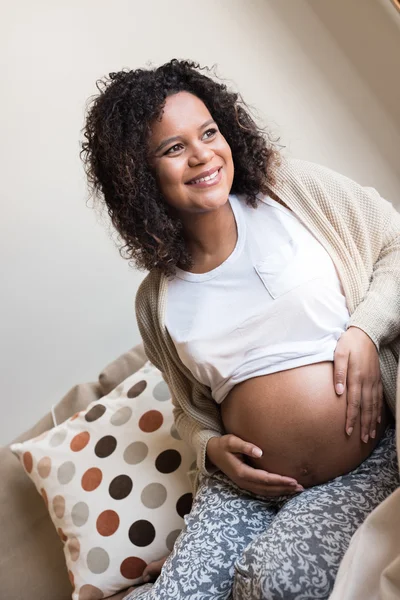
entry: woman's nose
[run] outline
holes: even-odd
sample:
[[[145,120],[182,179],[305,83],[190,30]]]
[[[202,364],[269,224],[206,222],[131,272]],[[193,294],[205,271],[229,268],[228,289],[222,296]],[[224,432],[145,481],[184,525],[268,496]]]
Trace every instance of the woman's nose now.
[[[200,163],[204,163],[204,164],[208,162],[212,159],[215,153],[210,145],[200,144],[193,148],[189,158],[189,166],[195,166]]]

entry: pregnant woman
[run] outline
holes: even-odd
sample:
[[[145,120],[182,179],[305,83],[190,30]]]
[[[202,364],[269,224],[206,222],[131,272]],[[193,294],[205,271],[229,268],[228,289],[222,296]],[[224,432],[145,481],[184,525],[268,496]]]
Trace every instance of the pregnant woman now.
[[[272,141],[254,122],[240,98],[192,62],[173,60],[156,69],[112,73],[91,106],[86,123],[83,156],[93,192],[101,192],[114,225],[136,265],[149,271],[136,296],[136,313],[147,356],[160,369],[171,390],[178,433],[197,453],[197,469],[193,472],[194,502],[183,529],[156,582],[135,588],[126,598],[220,600],[329,598],[340,562],[354,533],[365,517],[399,485],[393,420],[400,328],[400,214],[373,189],[364,187],[327,168],[309,162],[282,158]]]

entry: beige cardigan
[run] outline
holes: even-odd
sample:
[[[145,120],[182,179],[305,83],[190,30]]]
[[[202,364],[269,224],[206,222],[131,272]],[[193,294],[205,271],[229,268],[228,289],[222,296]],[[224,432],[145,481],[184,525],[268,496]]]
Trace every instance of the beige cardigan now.
[[[328,252],[337,268],[342,283],[351,317],[348,326],[356,326],[365,331],[374,342],[379,352],[384,394],[391,411],[395,414],[396,373],[400,346],[400,215],[374,188],[363,187],[350,179],[323,166],[297,159],[284,159],[276,174],[277,183],[270,188],[298,217],[314,234]],[[212,398],[210,388],[198,382],[180,360],[165,325],[165,314],[168,280],[158,269],[152,269],[142,282],[136,296],[136,316],[146,353],[150,361],[161,370],[172,394],[176,427],[180,435],[197,453],[197,468],[204,473],[208,473],[205,462],[207,441],[214,436],[220,436],[224,433],[220,417],[219,407]]]

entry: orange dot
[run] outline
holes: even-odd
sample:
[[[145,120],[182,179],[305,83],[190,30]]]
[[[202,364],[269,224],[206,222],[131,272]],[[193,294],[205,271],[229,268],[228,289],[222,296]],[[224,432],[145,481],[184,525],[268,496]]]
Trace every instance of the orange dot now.
[[[137,557],[128,557],[122,562],[120,567],[120,571],[123,577],[127,579],[136,579],[140,577],[146,567],[146,562],[141,559]]]
[[[58,528],[57,531],[58,534],[60,538],[64,543],[66,542],[68,538],[64,532],[63,532],[62,528]]]
[[[33,466],[33,458],[31,453],[29,452],[25,452],[23,455],[23,463],[25,468],[28,473],[31,473]]]
[[[119,526],[120,522],[119,516],[115,511],[111,510],[106,510],[101,513],[98,518],[96,523],[97,531],[103,536],[109,536],[114,534],[117,530]]]
[[[79,412],[75,413],[70,419],[70,421],[72,421],[78,418],[81,413]]]
[[[76,452],[80,451],[85,448],[88,443],[90,439],[90,435],[89,432],[85,431],[78,434],[72,439],[70,443],[70,447],[72,451]]]
[[[83,474],[81,482],[82,488],[86,491],[92,491],[96,489],[100,485],[103,476],[101,470],[97,468],[90,468]]]
[[[69,569],[68,574],[72,587],[74,588],[72,589],[75,589],[74,576],[73,574]]]
[[[48,508],[48,499],[47,494],[45,490],[45,489],[42,488],[40,491],[41,494],[47,508]]]
[[[150,410],[143,414],[139,421],[139,425],[140,429],[144,432],[153,432],[160,428],[163,422],[163,417],[162,413],[156,410]]]

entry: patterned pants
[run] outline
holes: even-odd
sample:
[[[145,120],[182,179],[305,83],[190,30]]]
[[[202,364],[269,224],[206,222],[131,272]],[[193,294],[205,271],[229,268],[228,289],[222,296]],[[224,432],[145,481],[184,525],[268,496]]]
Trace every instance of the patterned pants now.
[[[395,429],[389,426],[380,442],[368,459],[351,472],[321,485],[315,486],[293,496],[282,496],[275,498],[261,498],[238,488],[220,471],[210,477],[202,476],[191,512],[185,516],[185,527],[177,539],[173,551],[165,563],[157,582],[137,587],[125,600],[273,600],[277,599],[292,600],[327,599],[331,593],[338,567],[353,534],[369,513],[400,485],[396,451]]]

